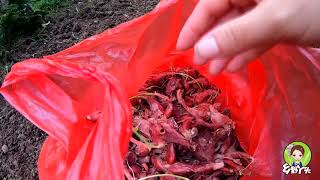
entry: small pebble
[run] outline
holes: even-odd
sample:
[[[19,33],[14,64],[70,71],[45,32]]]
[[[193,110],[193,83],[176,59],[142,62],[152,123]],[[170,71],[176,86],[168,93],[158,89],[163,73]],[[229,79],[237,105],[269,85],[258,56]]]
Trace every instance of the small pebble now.
[[[1,148],[3,153],[7,153],[9,150],[7,145],[3,145]]]
[[[16,167],[18,167],[18,161],[16,159],[14,162],[13,160],[13,165]]]

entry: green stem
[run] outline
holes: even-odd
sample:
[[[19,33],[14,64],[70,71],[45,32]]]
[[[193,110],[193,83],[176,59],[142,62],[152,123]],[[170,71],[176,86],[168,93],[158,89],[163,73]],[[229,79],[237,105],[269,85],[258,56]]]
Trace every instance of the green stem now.
[[[137,128],[133,128],[133,133],[140,139],[138,140],[144,141],[142,142],[148,144],[149,143],[148,139],[144,137],[144,136],[139,133]]]
[[[188,178],[176,175],[170,174],[155,174],[157,175],[152,175],[148,176],[138,179],[139,180],[144,180],[156,177],[163,177],[167,176],[172,177],[183,180],[191,180]]]
[[[147,138],[146,138],[142,135],[139,133],[137,128],[133,128],[133,132],[139,139],[140,140],[149,147],[150,150],[153,149],[164,147],[161,145],[155,145],[149,142]]]

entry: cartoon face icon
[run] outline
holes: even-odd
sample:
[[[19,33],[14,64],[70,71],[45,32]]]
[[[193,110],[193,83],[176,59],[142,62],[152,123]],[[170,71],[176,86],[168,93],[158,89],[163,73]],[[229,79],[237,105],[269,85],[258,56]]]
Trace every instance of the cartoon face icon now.
[[[292,156],[296,161],[300,161],[301,160],[303,156],[301,151],[297,150],[294,150],[296,151],[292,152]]]
[[[304,153],[304,151],[303,147],[299,145],[296,145],[292,147],[291,152],[291,157],[297,161],[300,162],[303,157]]]

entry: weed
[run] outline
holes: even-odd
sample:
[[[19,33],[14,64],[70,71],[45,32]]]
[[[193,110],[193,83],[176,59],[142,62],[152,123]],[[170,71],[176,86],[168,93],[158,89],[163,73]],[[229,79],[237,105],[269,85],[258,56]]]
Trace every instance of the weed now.
[[[56,12],[60,6],[66,5],[67,1],[65,0],[9,0],[8,3],[0,8],[0,45],[8,43],[8,41],[22,34],[31,34],[43,26],[41,25],[45,23],[43,17],[48,14]]]
[[[11,68],[14,63],[12,62],[4,64],[0,63],[0,83],[2,82],[6,74],[8,74]]]

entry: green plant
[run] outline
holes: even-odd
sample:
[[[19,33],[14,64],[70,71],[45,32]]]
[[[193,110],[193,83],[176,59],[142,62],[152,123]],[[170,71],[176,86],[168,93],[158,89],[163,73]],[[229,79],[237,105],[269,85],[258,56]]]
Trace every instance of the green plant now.
[[[64,0],[34,0],[32,4],[33,8],[37,11],[40,11],[49,13],[54,12],[61,6],[66,4],[67,2]]]
[[[14,63],[12,62],[10,63],[2,64],[1,62],[0,67],[0,82],[2,82],[6,74],[8,74],[8,72],[9,72],[11,68]]]
[[[48,14],[56,11],[58,7],[66,4],[67,0],[9,0],[7,5],[1,6],[0,11],[0,44],[6,44],[10,39],[14,39],[15,37],[20,35],[29,33],[30,34],[40,28],[42,24],[46,23],[43,19],[44,16]]]

